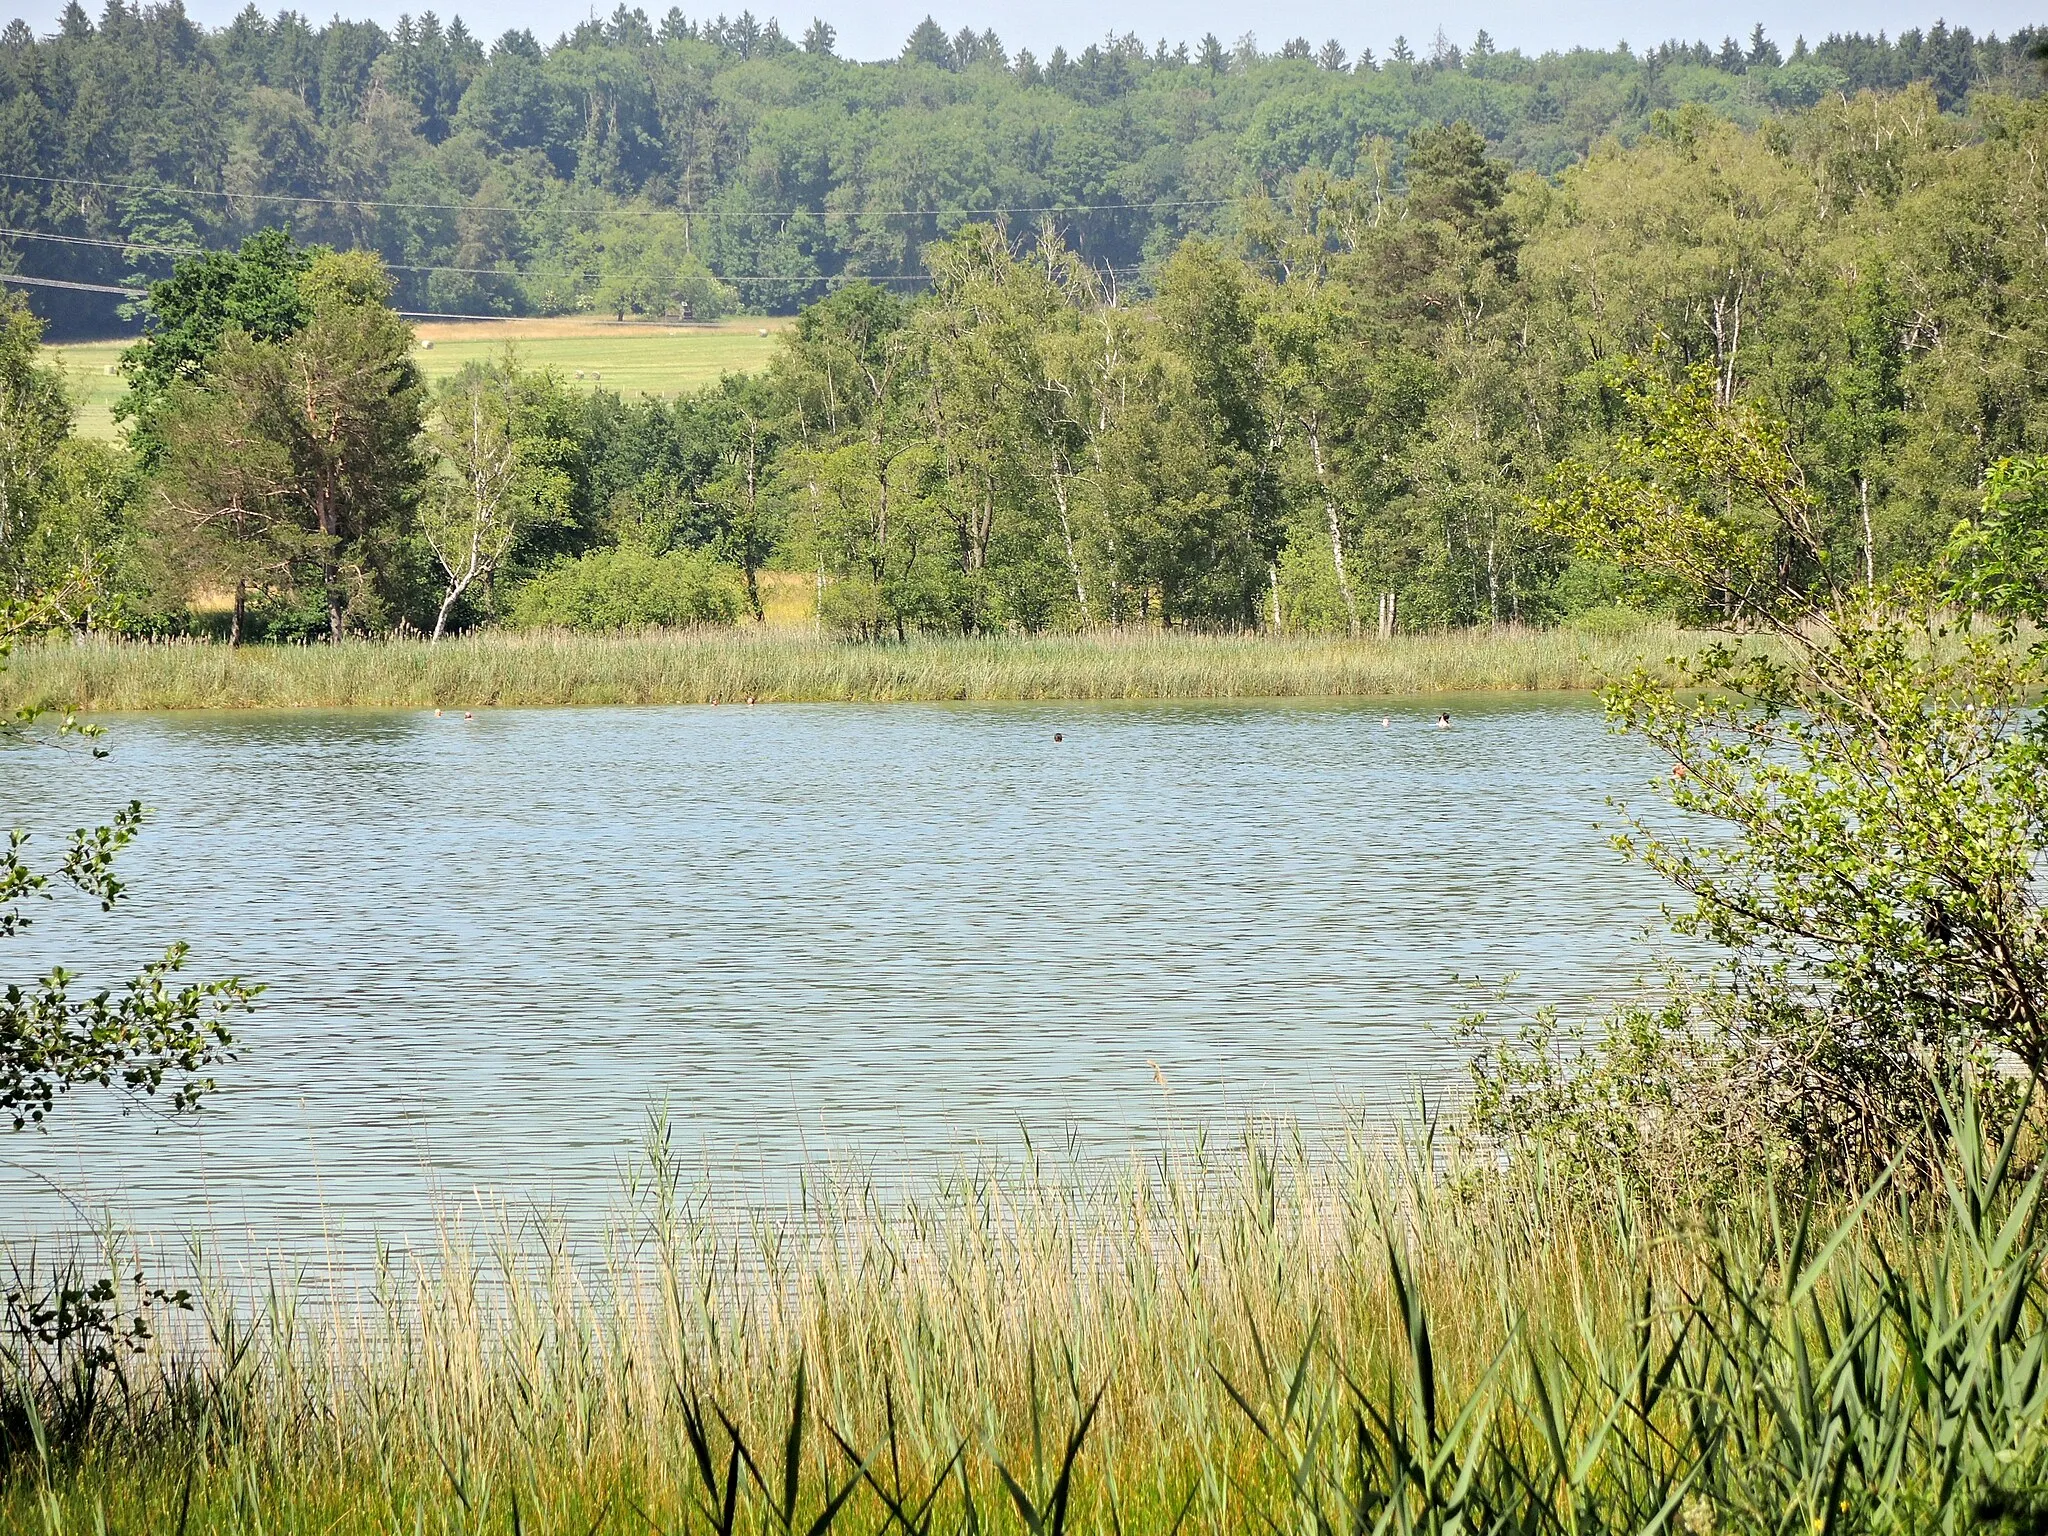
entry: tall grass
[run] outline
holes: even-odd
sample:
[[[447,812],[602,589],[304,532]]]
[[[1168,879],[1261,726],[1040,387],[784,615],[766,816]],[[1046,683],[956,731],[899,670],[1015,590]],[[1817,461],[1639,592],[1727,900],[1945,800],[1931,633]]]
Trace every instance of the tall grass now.
[[[118,1366],[10,1362],[0,1528],[12,1532],[899,1532],[1647,1532],[2040,1529],[2048,1459],[2041,1181],[2016,1175],[2012,1141],[1988,1145],[1964,1105],[1949,1186],[1909,1197],[1882,1182],[1854,1200],[1753,1199],[1692,1227],[1648,1223],[1625,1203],[1550,1183],[1540,1169],[1444,1178],[1431,1159],[1249,1138],[1227,1158],[1192,1151],[1112,1174],[1041,1165],[964,1175],[909,1205],[886,1205],[850,1181],[813,1183],[795,1210],[736,1231],[687,1199],[659,1137],[630,1216],[584,1261],[546,1228],[478,1245],[452,1234],[431,1265],[384,1268],[367,1305],[339,1307],[282,1280],[256,1305],[211,1290],[187,1339],[168,1329]]]
[[[1676,630],[1650,629],[1618,636],[1563,630],[1469,631],[1368,642],[1133,633],[1041,638],[918,640],[899,645],[856,644],[770,631],[714,630],[617,636],[490,633],[431,645],[408,641],[353,642],[337,646],[228,647],[209,643],[142,644],[91,639],[24,646],[0,679],[0,706],[78,707],[90,710],[704,703],[715,701],[1062,700],[1297,698],[1587,689],[1646,656],[1692,650],[1697,639]]]

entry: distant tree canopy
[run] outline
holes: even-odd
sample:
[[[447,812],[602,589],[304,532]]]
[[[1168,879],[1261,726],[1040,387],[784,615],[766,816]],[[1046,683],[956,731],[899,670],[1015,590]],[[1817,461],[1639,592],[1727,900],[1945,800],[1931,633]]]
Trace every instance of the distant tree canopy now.
[[[11,30],[0,135],[25,135],[48,171],[3,173],[12,223],[123,246],[16,240],[23,258],[150,286],[126,369],[128,451],[77,441],[22,304],[7,306],[0,394],[0,571],[69,626],[203,627],[231,601],[230,637],[309,638],[507,622],[641,623],[767,614],[774,571],[799,572],[825,626],[873,638],[1126,624],[1326,632],[1543,622],[1630,605],[1700,622],[1739,612],[1745,572],[1678,589],[1576,548],[1532,516],[1559,465],[1613,456],[1623,403],[1655,380],[1711,380],[1717,409],[1754,406],[1782,424],[1832,580],[1926,570],[1980,506],[1985,474],[2048,452],[2048,111],[2029,33],[2003,43],[1949,30],[1781,49],[1760,29],[1747,42],[1523,59],[1484,40],[1340,67],[1339,50],[1112,45],[1040,62],[987,34],[920,23],[897,61],[847,65],[817,27],[802,49],[748,17],[711,27],[623,11],[548,48],[515,32],[485,51],[427,17],[386,33],[246,15],[219,35],[116,7],[97,28],[76,12],[49,43]],[[766,372],[668,401],[577,389],[508,355],[429,401],[410,356],[408,303],[710,316],[737,304],[801,302]],[[146,41],[172,87],[95,94]],[[1798,70],[1819,100],[1775,111]],[[1888,87],[1844,94],[1852,68]]]
[[[4,241],[19,272],[60,281],[134,287],[167,276],[181,251],[228,251],[265,227],[288,225],[304,240],[377,252],[390,269],[399,308],[445,313],[716,311],[728,303],[790,312],[849,277],[914,289],[930,242],[1001,209],[1018,228],[1055,208],[1068,245],[1128,286],[1187,234],[1232,235],[1240,195],[1279,192],[1302,170],[1404,181],[1411,134],[1461,120],[1502,166],[1554,175],[1611,136],[1630,142],[1688,104],[1745,125],[1855,91],[1926,82],[1940,111],[1960,111],[1972,90],[2036,91],[2032,30],[2002,40],[1939,24],[1890,39],[1850,34],[1782,49],[1759,25],[1748,38],[1524,56],[1481,35],[1462,48],[1440,35],[1421,53],[1398,39],[1386,57],[1296,38],[1269,54],[1253,39],[1148,44],[1129,34],[1041,60],[986,31],[920,20],[896,59],[861,64],[836,57],[834,29],[820,20],[797,43],[747,12],[714,22],[620,8],[547,44],[520,30],[487,42],[428,13],[392,26],[247,10],[219,31],[196,27],[177,4],[137,7],[111,0],[96,24],[74,0],[48,38],[17,20],[0,33],[0,209],[7,229],[63,238]],[[45,287],[35,303],[63,331],[110,324],[114,297]],[[136,404],[146,418],[163,368],[190,361],[165,306],[166,347]],[[240,281],[231,259],[189,279],[201,288]],[[1443,182],[1446,197],[1484,192]]]

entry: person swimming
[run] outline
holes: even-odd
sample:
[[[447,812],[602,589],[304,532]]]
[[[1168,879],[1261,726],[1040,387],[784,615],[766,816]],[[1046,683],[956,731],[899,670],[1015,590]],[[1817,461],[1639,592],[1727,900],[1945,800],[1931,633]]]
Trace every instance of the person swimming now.
[[[1441,730],[1450,728],[1451,724],[1451,717],[1448,711],[1444,711],[1439,714],[1436,723],[1436,727]]]

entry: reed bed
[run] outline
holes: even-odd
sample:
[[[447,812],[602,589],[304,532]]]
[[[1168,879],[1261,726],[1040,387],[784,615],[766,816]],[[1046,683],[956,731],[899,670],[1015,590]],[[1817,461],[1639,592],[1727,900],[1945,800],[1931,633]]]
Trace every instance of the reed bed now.
[[[1194,1150],[1117,1170],[1037,1165],[966,1173],[907,1203],[884,1203],[854,1180],[814,1180],[794,1210],[735,1226],[688,1198],[659,1137],[626,1217],[589,1253],[544,1226],[475,1244],[452,1228],[430,1263],[383,1265],[367,1299],[350,1303],[277,1278],[258,1303],[219,1287],[111,1366],[16,1353],[7,1370],[0,1528],[12,1532],[652,1532],[847,1533],[1370,1531],[1633,1532],[2039,1530],[2047,1461],[2041,1189],[1967,1123],[1949,1187],[1810,1203],[1765,1192],[1710,1219],[1649,1221],[1625,1200],[1554,1185],[1539,1168],[1446,1176],[1441,1158],[1250,1137],[1226,1156]]]
[[[442,642],[362,641],[338,645],[229,647],[208,642],[136,643],[91,638],[22,646],[0,678],[0,706],[122,711],[169,709],[694,704],[743,701],[1078,700],[1331,698],[1590,689],[1638,660],[1694,650],[1704,637],[1653,627],[1621,636],[1529,629],[1453,632],[1371,641],[1136,633],[1033,638],[919,639],[901,644],[867,644],[749,629],[602,636],[492,632]]]

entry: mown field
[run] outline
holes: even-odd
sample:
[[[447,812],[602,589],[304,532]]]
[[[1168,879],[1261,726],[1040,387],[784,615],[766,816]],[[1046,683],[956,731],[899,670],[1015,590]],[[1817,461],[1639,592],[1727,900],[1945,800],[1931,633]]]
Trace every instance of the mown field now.
[[[457,372],[465,363],[495,358],[510,343],[524,367],[556,369],[574,386],[612,389],[632,399],[645,395],[671,396],[698,388],[726,373],[753,371],[767,365],[776,332],[789,323],[785,318],[751,318],[698,326],[669,326],[581,317],[497,321],[420,323],[415,329],[420,343],[415,355],[428,382]],[[62,369],[78,411],[76,430],[89,437],[112,438],[116,433],[113,408],[127,386],[116,365],[132,338],[48,346],[45,357]]]

